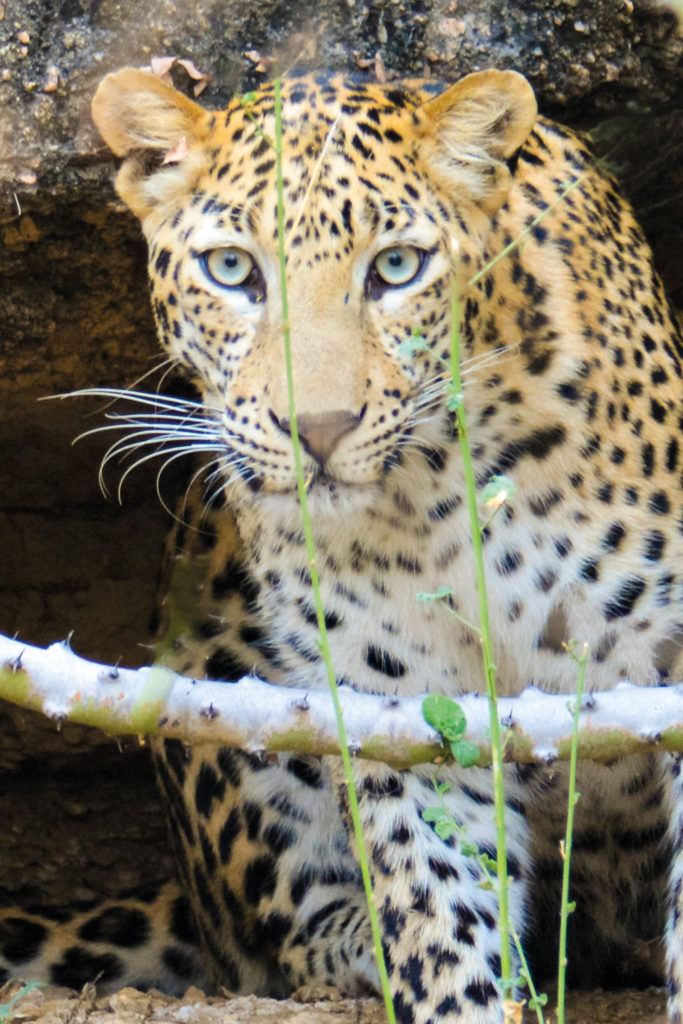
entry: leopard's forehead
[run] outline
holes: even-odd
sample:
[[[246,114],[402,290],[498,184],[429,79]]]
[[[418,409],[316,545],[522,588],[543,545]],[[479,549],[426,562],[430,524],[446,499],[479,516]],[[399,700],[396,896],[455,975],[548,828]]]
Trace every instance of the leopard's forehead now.
[[[288,213],[315,220],[314,241],[316,229],[337,238],[351,234],[359,220],[367,229],[376,230],[379,226],[400,229],[413,224],[419,210],[426,213],[424,173],[420,166],[421,104],[439,87],[417,82],[407,85],[360,83],[337,76],[304,76],[283,81],[279,100],[284,197]],[[201,213],[217,215],[236,232],[272,236],[275,229],[276,147],[276,93],[271,82],[252,93],[235,97],[224,111],[207,113],[207,133],[204,144],[211,157],[201,182]],[[296,235],[291,240],[295,248],[303,239]]]
[[[336,119],[343,119],[357,125],[361,136],[376,143],[397,141],[388,122],[395,120],[406,128],[419,120],[416,111],[429,95],[436,95],[443,86],[420,81],[386,84],[367,82],[356,82],[343,76],[307,75],[282,80],[279,89],[282,122],[288,144],[307,125],[313,129],[333,124]],[[276,88],[273,82],[262,85],[258,90],[234,97],[225,112],[227,127],[247,121],[255,125],[261,120],[270,128],[274,128],[275,118]]]

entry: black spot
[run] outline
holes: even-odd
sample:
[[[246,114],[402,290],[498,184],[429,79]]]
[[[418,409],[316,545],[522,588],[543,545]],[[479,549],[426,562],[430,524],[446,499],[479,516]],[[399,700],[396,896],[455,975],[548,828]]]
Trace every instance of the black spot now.
[[[440,1019],[452,1013],[457,1017],[455,1018],[462,1016],[462,1007],[455,996],[451,995],[444,998],[437,1006],[435,1011],[438,1018]]]
[[[217,866],[217,861],[215,852],[201,823],[198,826],[200,843],[204,866],[207,875],[214,878]]]
[[[243,805],[243,812],[247,826],[247,838],[253,842],[258,836],[262,820],[262,809],[260,805],[251,801],[246,801]]]
[[[263,833],[263,838],[273,853],[278,855],[295,844],[297,840],[297,835],[293,828],[277,823],[271,823],[264,828]]]
[[[466,785],[460,785],[460,790],[467,798],[480,805],[492,805],[494,801],[492,797],[487,793],[484,793],[478,790],[475,790]]]
[[[509,551],[504,554],[502,558],[496,561],[496,570],[502,576],[506,576],[512,574],[522,565],[524,560],[521,552],[517,551]]]
[[[604,617],[609,621],[629,615],[645,588],[645,581],[640,577],[631,577],[624,582],[617,592],[616,596],[604,606]]]
[[[292,880],[290,888],[290,896],[294,906],[299,906],[316,878],[316,873],[313,868],[308,866],[299,870]]]
[[[456,867],[446,861],[434,857],[430,857],[428,862],[429,869],[441,882],[451,878],[458,880],[460,876]]]
[[[494,999],[498,998],[498,991],[491,981],[487,980],[481,979],[469,983],[464,990],[464,995],[471,1001],[482,1006],[486,1006]]]
[[[154,264],[154,271],[163,279],[167,272],[171,256],[171,251],[165,248],[159,249],[159,251]]]
[[[290,757],[286,766],[287,771],[293,775],[306,785],[315,789],[321,789],[323,784],[319,764],[315,762],[302,758]]]
[[[373,669],[391,678],[402,677],[406,672],[406,667],[402,662],[383,650],[374,645],[368,645],[365,656],[366,664]]]
[[[441,448],[423,448],[422,453],[430,469],[435,472],[440,473],[445,469],[447,462],[447,458],[445,450]]]
[[[207,659],[205,669],[207,678],[227,682],[235,682],[249,674],[249,668],[230,651],[223,648],[219,648]]]
[[[670,503],[665,491],[657,491],[652,494],[649,500],[648,505],[649,509],[654,513],[660,515],[667,515],[670,511]]]
[[[20,963],[35,957],[41,944],[47,935],[47,930],[43,924],[18,917],[8,917],[0,921],[0,949],[7,960],[11,963]]]
[[[573,544],[570,538],[566,535],[562,537],[554,539],[553,543],[557,553],[561,558],[565,558],[573,549]]]
[[[183,896],[179,896],[173,903],[171,910],[171,922],[170,927],[171,933],[175,938],[184,943],[193,944],[197,944],[199,940],[194,916],[189,901]]]
[[[406,915],[386,899],[381,914],[383,930],[385,937],[399,939],[402,935],[405,929],[406,921]]]
[[[519,441],[513,442],[504,448],[493,467],[488,467],[487,476],[504,474],[514,467],[521,457],[528,456],[540,461],[544,459],[549,455],[553,448],[564,443],[566,436],[566,428],[560,424],[535,431]]]
[[[267,917],[262,925],[263,935],[269,946],[280,947],[292,928],[292,918],[273,910]]]
[[[561,502],[564,496],[561,491],[551,490],[545,494],[539,495],[529,499],[529,507],[533,514],[539,517],[545,517],[554,506]]]
[[[404,845],[412,839],[412,834],[409,828],[403,823],[395,825],[390,835],[390,841],[394,842],[400,845]]]
[[[189,981],[194,978],[197,972],[197,964],[194,958],[189,954],[180,948],[172,946],[166,946],[162,953],[162,961],[165,967],[173,974],[183,981]]]
[[[252,861],[247,865],[244,875],[244,894],[246,902],[251,905],[256,905],[262,898],[272,896],[275,890],[277,878],[275,860],[270,856],[262,856]]]
[[[654,446],[649,442],[644,442],[642,448],[641,454],[642,468],[642,472],[645,477],[651,477],[654,471],[655,457],[655,453]]]
[[[354,148],[359,152],[364,159],[369,160],[374,160],[374,154],[363,142],[357,133],[352,136],[351,143]]]
[[[198,813],[208,819],[214,799],[221,803],[225,793],[225,779],[220,779],[212,765],[204,761],[201,766],[198,774],[195,789],[195,805]]]
[[[134,948],[143,944],[147,941],[150,931],[149,917],[139,909],[124,907],[110,907],[95,917],[85,922],[78,931],[78,937],[81,941],[110,943],[126,948]]]
[[[422,977],[423,971],[423,963],[421,958],[415,954],[407,957],[401,965],[399,971],[400,977],[408,982],[416,1000],[421,1003],[427,997],[427,991],[424,985]]]
[[[240,593],[248,604],[258,596],[259,586],[253,579],[242,562],[233,558],[228,558],[220,574],[212,578],[211,585],[212,595],[217,601],[234,593]]]
[[[602,544],[605,550],[610,551],[616,550],[627,533],[623,525],[620,521],[614,521],[610,526],[602,540]]]
[[[413,1024],[414,1020],[414,1013],[411,1005],[406,1002],[402,993],[400,992],[394,994],[393,1000],[394,1006],[394,1011],[396,1018],[398,1024]]]
[[[164,742],[164,753],[166,761],[176,777],[178,783],[182,786],[185,779],[185,773],[187,762],[187,751],[185,746],[179,740],[173,739],[166,739]]]
[[[320,925],[338,910],[344,908],[347,904],[346,899],[338,899],[329,902],[316,911],[308,920],[306,927],[306,932],[309,938],[313,936]]]
[[[241,775],[236,753],[233,749],[225,747],[220,749],[216,757],[216,763],[225,776],[229,783],[236,788],[240,785],[241,779]]]
[[[666,542],[664,534],[657,530],[653,530],[644,537],[644,557],[651,561],[659,561],[662,555]]]
[[[84,948],[77,946],[72,946],[64,954],[61,960],[53,964],[50,969],[50,980],[52,984],[71,988],[80,989],[87,983],[97,980],[101,983],[115,980],[123,974],[123,966],[120,960],[113,954],[92,955]]]
[[[588,558],[583,561],[579,569],[579,577],[589,582],[596,582],[599,578],[599,560],[592,558]]]
[[[622,849],[634,852],[643,850],[650,846],[659,845],[666,833],[666,826],[662,824],[648,829],[626,829],[615,834],[615,840]]]
[[[377,798],[389,797],[399,799],[403,797],[404,793],[404,786],[399,774],[391,772],[387,769],[385,774],[376,779],[371,775],[366,775],[361,785],[362,792],[372,797]]]

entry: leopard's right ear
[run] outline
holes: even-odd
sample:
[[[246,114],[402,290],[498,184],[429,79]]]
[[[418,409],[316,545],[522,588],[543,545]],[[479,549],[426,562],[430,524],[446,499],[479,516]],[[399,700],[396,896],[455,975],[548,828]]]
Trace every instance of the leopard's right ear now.
[[[125,158],[115,182],[118,193],[134,213],[143,220],[157,207],[181,193],[190,190],[208,159],[202,145],[209,113],[151,72],[130,68],[124,68],[105,77],[99,86],[92,102],[92,117],[103,139],[116,155]]]

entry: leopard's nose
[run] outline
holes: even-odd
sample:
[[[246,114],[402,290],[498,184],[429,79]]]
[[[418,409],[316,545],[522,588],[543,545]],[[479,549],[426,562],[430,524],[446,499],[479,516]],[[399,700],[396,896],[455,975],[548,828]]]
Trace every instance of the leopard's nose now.
[[[325,465],[342,438],[360,424],[362,416],[345,410],[338,410],[313,414],[302,414],[297,417],[297,427],[299,436],[306,451],[315,458],[321,466]],[[290,419],[277,419],[279,427],[290,434]]]

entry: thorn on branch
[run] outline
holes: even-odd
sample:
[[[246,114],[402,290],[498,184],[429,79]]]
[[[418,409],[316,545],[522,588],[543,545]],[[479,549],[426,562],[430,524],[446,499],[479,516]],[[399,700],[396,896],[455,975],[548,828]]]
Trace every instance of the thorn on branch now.
[[[206,719],[211,720],[220,717],[220,712],[214,707],[213,703],[210,703],[201,707],[199,712],[200,716]]]
[[[14,674],[18,672],[22,669],[22,659],[25,652],[23,649],[15,658],[6,661],[4,667],[10,671]]]
[[[310,705],[307,694],[303,698],[296,700],[292,702],[292,706],[297,710],[301,712],[306,712],[310,709]]]

